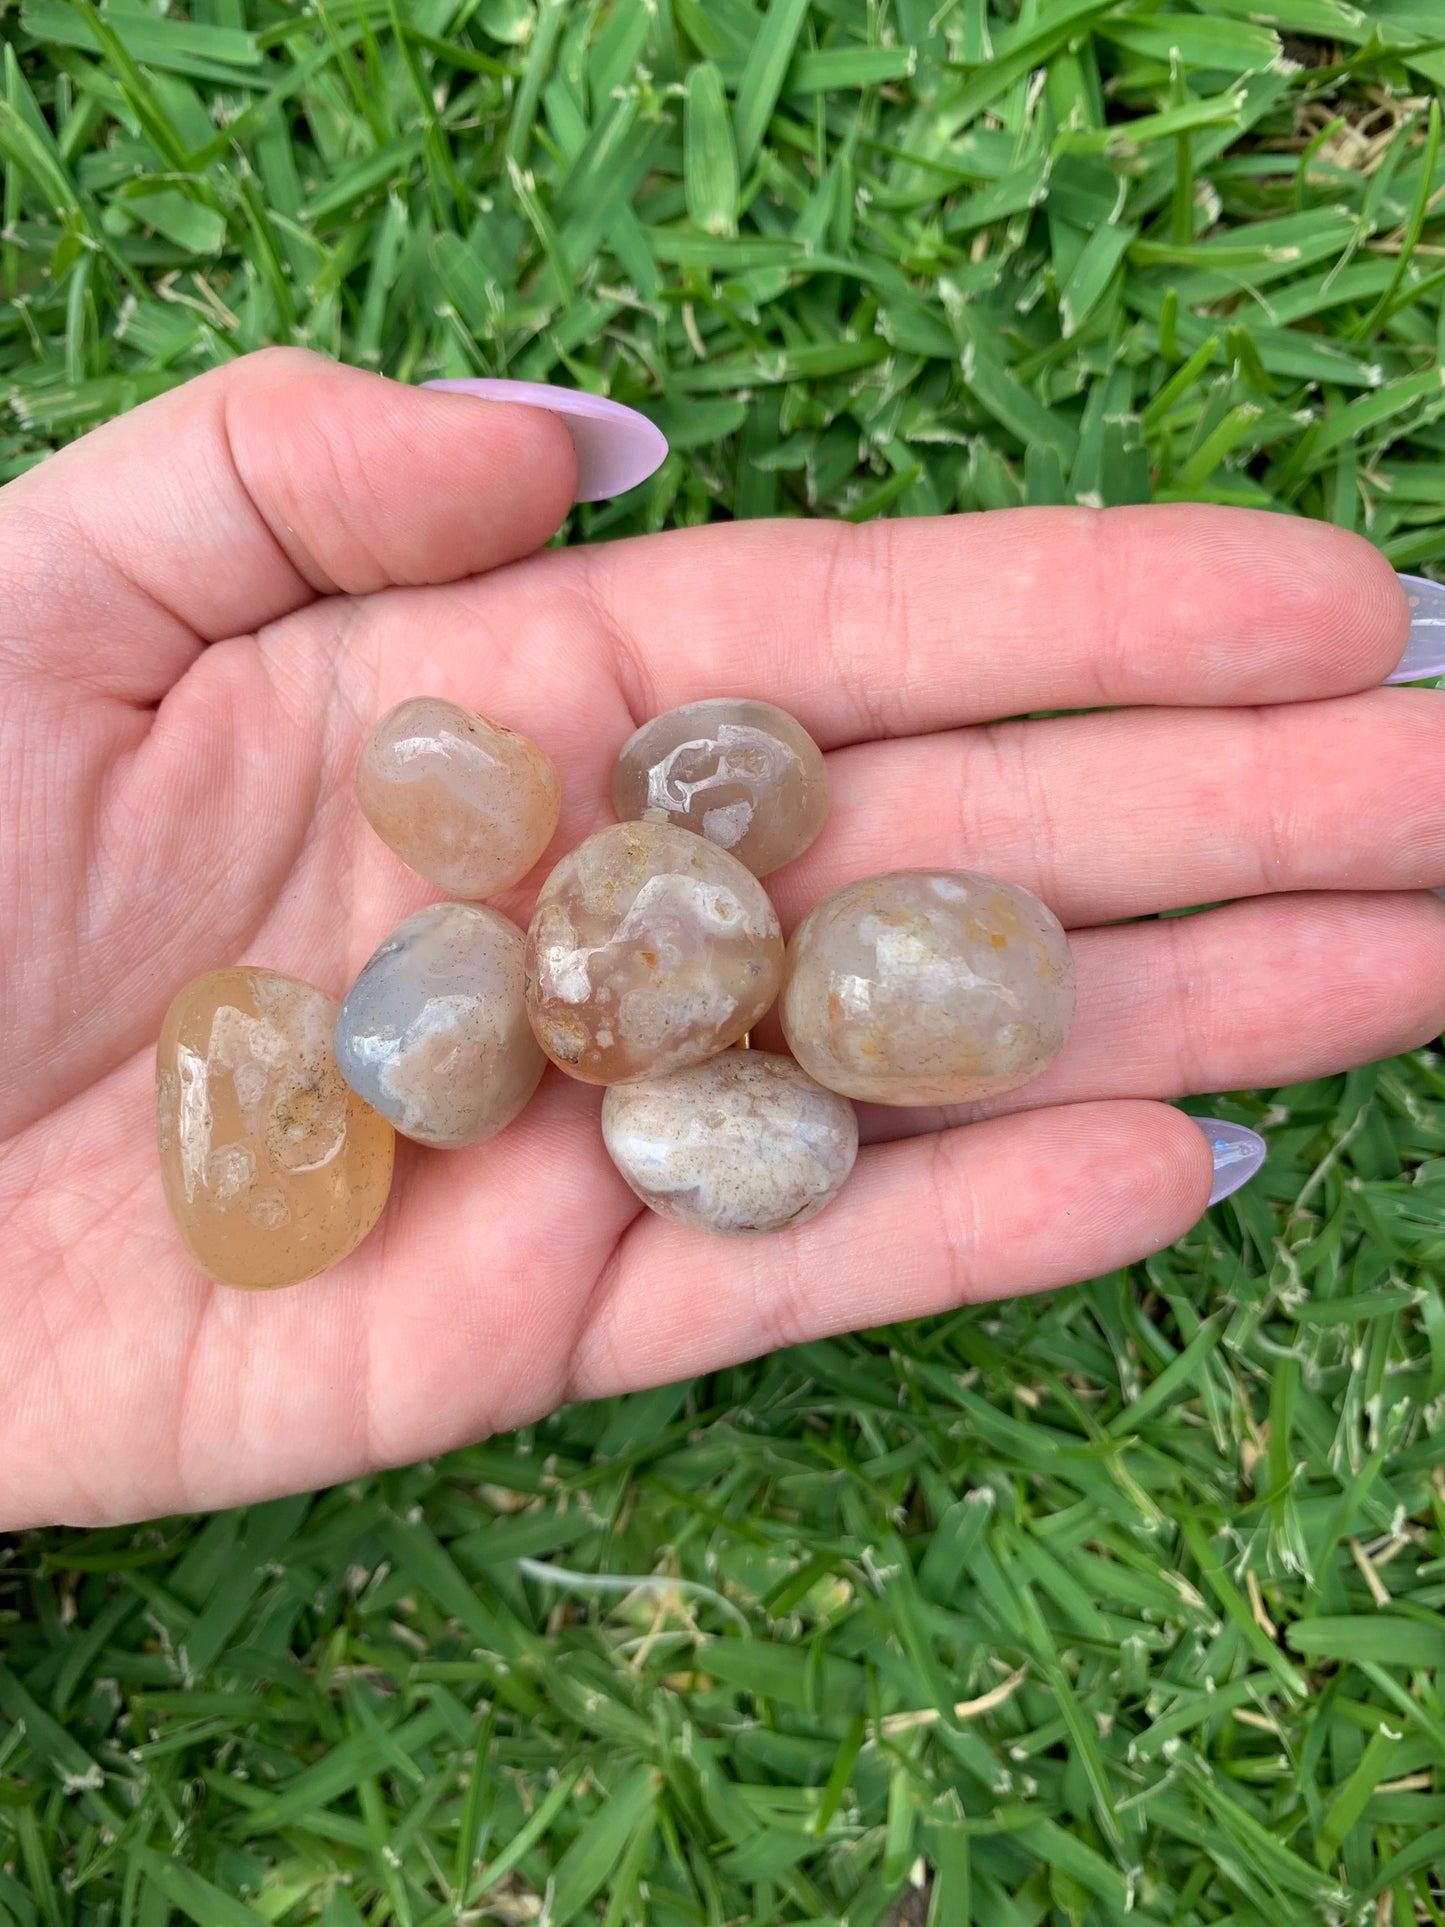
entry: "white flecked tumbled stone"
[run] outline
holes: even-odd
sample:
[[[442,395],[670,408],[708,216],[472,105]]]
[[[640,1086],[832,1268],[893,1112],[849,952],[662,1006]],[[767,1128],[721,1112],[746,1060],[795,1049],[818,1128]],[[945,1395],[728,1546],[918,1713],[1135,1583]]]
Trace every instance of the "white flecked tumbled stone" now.
[[[542,887],[529,931],[526,963],[528,1012],[540,1046],[566,1073],[588,1083],[628,1083],[658,1077],[713,1056],[745,1035],[773,1003],[781,977],[783,942],[776,912],[758,880],[730,854],[687,830],[645,821],[617,824],[597,832],[562,859]]]
[[[835,1197],[854,1166],[858,1145],[857,1121],[851,1102],[820,1086],[791,1057],[735,1047],[700,1064],[661,1078],[609,1088],[603,1106],[603,1137],[614,1163],[636,1195],[660,1216],[689,1228],[728,1236],[774,1232],[807,1221]]]
[[[1076,978],[1067,934],[1047,907],[1022,886],[966,871],[898,871],[847,884],[812,908],[789,940],[780,1015],[789,1048],[819,1082],[856,1100],[906,1106],[975,1101],[1015,1089],[1039,1075],[1063,1048],[1073,1014]]]

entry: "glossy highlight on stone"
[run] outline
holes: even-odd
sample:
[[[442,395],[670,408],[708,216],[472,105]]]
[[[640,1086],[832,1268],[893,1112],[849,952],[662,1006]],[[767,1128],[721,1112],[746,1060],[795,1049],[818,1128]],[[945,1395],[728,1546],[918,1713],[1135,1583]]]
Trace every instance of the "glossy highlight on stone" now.
[[[600,1084],[635,1082],[700,1062],[740,1039],[772,1004],[781,978],[783,944],[777,916],[761,885],[736,859],[690,832],[653,822],[614,825],[589,837],[557,865],[544,884],[528,935],[526,964],[528,1013],[537,1039],[551,1060],[582,1081]]]
[[[658,1215],[687,1228],[725,1235],[765,1234],[806,1222],[835,1197],[852,1169],[858,1149],[858,1128],[852,1103],[816,1083],[789,1057],[757,1050],[730,1049],[704,1062],[662,1078],[609,1089],[603,1103],[602,1126],[608,1153],[633,1192]]]
[[[662,820],[695,832],[728,851],[756,875],[763,876],[793,860],[813,842],[823,827],[831,799],[823,754],[799,722],[771,703],[722,697],[690,703],[650,720],[635,732],[621,750],[613,774],[613,804],[621,820]]]
[[[164,1019],[157,1055],[158,1138],[166,1199],[185,1247],[200,1267],[223,1285],[256,1289],[291,1285],[319,1273],[343,1258],[363,1239],[382,1213],[391,1183],[394,1149],[393,1128],[348,1088],[331,1053],[335,1003],[311,985],[264,969],[232,968],[195,978],[178,993]]]
[[[339,1067],[350,1086],[402,1134],[422,1144],[448,1149],[481,1143],[515,1119],[534,1091],[546,1064],[527,1020],[523,995],[524,937],[513,923],[485,905],[442,902],[425,908],[400,924],[374,953],[344,1000],[334,1030],[334,1050]]]
[[[895,1105],[924,1105],[985,1099],[1025,1084],[1047,1067],[1065,1042],[1074,1005],[1074,969],[1066,934],[1049,910],[1021,886],[967,871],[900,871],[847,884],[817,905],[801,922],[789,943],[787,973],[779,1010],[789,1046],[802,1065],[823,1085],[857,1099]]]
[[[543,854],[557,826],[561,789],[551,759],[531,740],[441,698],[421,695],[398,704],[372,728],[357,760],[355,783],[359,805],[375,831],[409,867],[456,897],[481,900],[522,879]]]

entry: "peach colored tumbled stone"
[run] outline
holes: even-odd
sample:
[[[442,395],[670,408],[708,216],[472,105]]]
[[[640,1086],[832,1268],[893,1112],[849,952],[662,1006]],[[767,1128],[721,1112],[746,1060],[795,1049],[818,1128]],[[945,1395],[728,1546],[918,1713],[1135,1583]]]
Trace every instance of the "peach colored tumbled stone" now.
[[[1067,937],[1054,915],[1025,888],[968,871],[900,871],[847,884],[813,908],[791,938],[780,1015],[790,1049],[817,1081],[852,1098],[896,1105],[925,1105],[983,1099],[1025,1084],[1046,1068],[1064,1044],[1074,1008],[1074,969]]]
[[[158,1138],[165,1195],[182,1241],[198,1265],[221,1284],[245,1288],[283,1287],[314,1276],[347,1255],[375,1224],[386,1202],[393,1170],[394,1134],[390,1125],[346,1087],[330,1047],[337,1006],[324,993],[301,981],[258,968],[232,968],[195,978],[174,998],[164,1021],[157,1053]]]
[[[696,835],[667,825],[644,822],[615,825],[589,837],[554,869],[543,886],[528,936],[526,968],[529,1018],[544,1051],[562,1070],[595,1084],[629,1083],[699,1062],[740,1039],[773,1003],[780,982],[783,948],[778,918],[760,883],[735,859]]]
[[[546,1064],[528,1023],[523,1000],[524,937],[518,927],[488,905],[439,902],[404,920],[373,954],[342,1003],[333,1038],[337,1062],[348,1083],[404,1136],[444,1150],[477,1144],[497,1134],[519,1114],[537,1086]]]
[[[726,1235],[762,1234],[801,1224],[821,1211],[837,1194],[853,1168],[858,1146],[857,1118],[849,1100],[822,1087],[788,1056],[736,1047],[681,1072],[607,1090],[602,1115],[604,1140],[614,1163],[636,1195],[660,1216],[689,1228]]]
[[[442,698],[422,696],[399,703],[373,727],[358,758],[355,782],[359,806],[377,833],[407,865],[454,896],[476,900],[497,893],[524,877],[543,854],[557,826],[561,793],[556,772],[548,756],[532,741]]]
[[[720,697],[684,705],[644,723],[622,747],[613,774],[613,804],[621,820],[665,820],[698,833],[728,851],[757,876],[765,875],[798,857],[821,832],[830,804],[829,778],[821,750],[799,723],[779,707],[760,701]]]

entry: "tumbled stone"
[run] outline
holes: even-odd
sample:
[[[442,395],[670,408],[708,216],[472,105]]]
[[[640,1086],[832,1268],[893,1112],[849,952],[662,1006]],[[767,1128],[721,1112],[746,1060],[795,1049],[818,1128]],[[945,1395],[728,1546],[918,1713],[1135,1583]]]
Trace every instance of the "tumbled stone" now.
[[[783,948],[778,918],[761,885],[735,858],[688,831],[642,821],[612,826],[588,838],[556,866],[543,886],[529,932],[526,969],[529,1017],[542,1048],[559,1067],[583,1081],[602,1084],[634,1082],[701,1061],[740,1039],[772,1004],[780,982]]]
[[[923,1105],[983,1099],[1013,1089],[1038,1076],[1063,1046],[1074,1007],[1074,969],[1066,935],[1054,915],[1025,888],[971,872],[900,871],[848,884],[819,903],[801,922],[789,943],[787,974],[779,1012],[790,1049],[818,1082],[856,1099],[896,1105]]]
[[[199,1266],[220,1283],[249,1289],[290,1285],[317,1274],[346,1256],[372,1228],[385,1205],[392,1177],[394,1136],[391,1126],[346,1086],[330,1047],[337,1006],[320,991],[301,981],[258,968],[232,968],[194,978],[174,999],[164,1020],[157,1055],[158,1136],[165,1195],[183,1244]]]
[[[524,935],[506,917],[483,905],[440,902],[401,922],[372,956],[342,1003],[334,1034],[335,1056],[346,1082],[403,1134],[430,1147],[455,1148],[480,1143],[510,1124],[534,1092],[546,1062],[527,1021],[523,995]]]
[[[854,1165],[858,1146],[857,1119],[850,1101],[820,1086],[789,1057],[767,1052],[736,1048],[668,1076],[607,1090],[602,1115],[604,1140],[615,1165],[637,1196],[660,1216],[688,1228],[727,1235],[765,1234],[805,1222],[835,1198]]]
[[[828,812],[830,796],[826,763],[816,743],[793,717],[768,702],[721,697],[690,703],[650,720],[634,733],[620,752],[613,776],[614,807],[621,820],[663,820],[698,833],[728,851],[756,875],[763,876],[796,858],[817,838]]]
[[[557,826],[561,791],[551,759],[532,741],[441,698],[423,696],[402,702],[373,726],[357,761],[355,784],[360,807],[377,833],[409,867],[453,895],[474,900],[493,895],[521,879],[542,856]]]

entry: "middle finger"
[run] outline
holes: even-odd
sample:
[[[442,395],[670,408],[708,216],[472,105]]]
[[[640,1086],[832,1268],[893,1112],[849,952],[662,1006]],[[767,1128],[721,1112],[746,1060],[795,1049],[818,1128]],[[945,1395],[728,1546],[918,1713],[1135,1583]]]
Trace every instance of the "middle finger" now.
[[[1445,1021],[1445,910],[1429,894],[1315,893],[1234,904],[1196,916],[1082,931],[1073,938],[1079,1005],[1061,1056],[1035,1081],[987,1102],[938,1108],[861,1107],[860,1125],[867,1139],[904,1137],[1014,1111],[1132,1096],[1164,1099],[1294,1084],[1417,1047],[1438,1036]],[[758,1041],[772,1044],[770,1017]]]
[[[1085,926],[1240,897],[1312,890],[1411,890],[1445,885],[1445,792],[1437,779],[1445,747],[1445,693],[1394,688],[1338,699],[1249,710],[1123,711],[976,727],[933,736],[860,745],[829,756],[834,801],[826,829],[810,852],[767,882],[787,925],[844,880],[900,867],[973,868],[1023,884],[1042,897],[1068,927]]]

